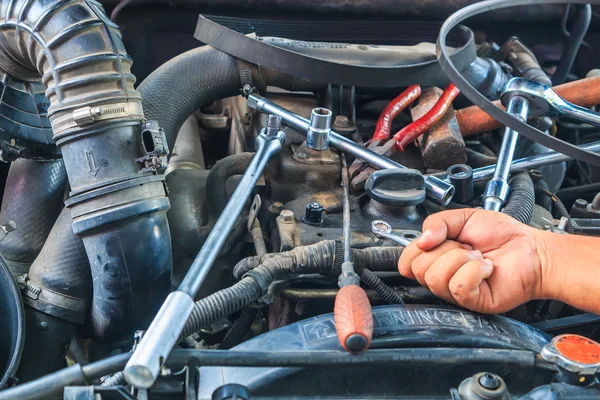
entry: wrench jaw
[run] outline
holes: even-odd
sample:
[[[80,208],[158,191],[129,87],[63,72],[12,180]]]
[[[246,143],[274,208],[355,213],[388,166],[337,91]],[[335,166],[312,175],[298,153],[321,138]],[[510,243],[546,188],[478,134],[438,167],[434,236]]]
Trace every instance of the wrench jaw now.
[[[537,82],[522,78],[513,78],[506,83],[501,99],[503,105],[508,108],[509,101],[516,96],[524,98],[529,102],[529,117],[532,118],[542,117],[550,115],[557,115],[555,104],[559,107],[567,103],[555,94],[550,87]]]

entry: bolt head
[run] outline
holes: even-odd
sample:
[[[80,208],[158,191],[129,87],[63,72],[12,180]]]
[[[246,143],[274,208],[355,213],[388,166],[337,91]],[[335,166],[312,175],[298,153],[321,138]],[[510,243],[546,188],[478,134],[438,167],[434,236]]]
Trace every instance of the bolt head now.
[[[282,210],[280,214],[280,216],[283,222],[286,223],[293,223],[295,220],[293,211],[289,210]]]
[[[345,127],[349,125],[349,119],[345,116],[341,115],[337,115],[334,122],[337,126]]]

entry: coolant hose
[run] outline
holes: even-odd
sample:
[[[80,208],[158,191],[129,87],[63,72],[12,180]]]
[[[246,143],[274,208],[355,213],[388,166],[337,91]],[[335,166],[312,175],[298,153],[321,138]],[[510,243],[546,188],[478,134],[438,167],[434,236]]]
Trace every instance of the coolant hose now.
[[[63,206],[63,201],[67,180],[65,168],[62,160],[43,161],[24,159],[17,159],[11,163],[6,183],[0,214],[0,224],[5,224],[12,220],[17,227],[0,242],[0,253],[14,275],[21,275],[28,272],[29,267],[39,254]]]
[[[507,203],[502,212],[525,224],[530,222],[535,202],[534,186],[530,176],[527,172],[520,172],[522,173],[515,174],[509,181],[510,192]]]
[[[241,85],[236,58],[224,53],[209,46],[203,46],[186,52],[168,61],[153,72],[137,87],[143,99],[143,106],[147,118],[159,121],[165,132],[169,146],[172,148],[180,128],[188,117],[197,110],[217,100],[238,95]]]
[[[552,86],[563,84],[572,68],[585,36],[590,26],[592,15],[592,9],[590,4],[586,4],[580,6],[576,17],[561,58],[552,77]]]
[[[49,101],[48,116],[52,126],[53,140],[60,149],[71,188],[70,197],[66,203],[73,217],[73,232],[82,238],[91,267],[94,289],[90,317],[93,333],[105,342],[118,343],[131,340],[134,330],[145,328],[169,292],[171,269],[171,247],[166,212],[169,208],[162,177],[153,174],[156,157],[166,155],[167,151],[157,137],[160,133],[156,127],[141,125],[144,118],[140,94],[134,89],[135,76],[130,72],[132,61],[125,51],[118,26],[109,20],[100,3],[94,0],[13,0],[0,9],[0,70],[21,81],[42,81],[47,87],[45,94]]]
[[[27,328],[24,349],[17,375],[20,381],[28,381],[65,367],[65,354],[79,324],[83,324],[88,313],[92,298],[92,282],[89,264],[81,238],[74,235],[71,226],[72,221],[70,210],[64,208],[55,223],[41,251],[29,270],[28,279],[24,281],[23,300],[26,307]]]

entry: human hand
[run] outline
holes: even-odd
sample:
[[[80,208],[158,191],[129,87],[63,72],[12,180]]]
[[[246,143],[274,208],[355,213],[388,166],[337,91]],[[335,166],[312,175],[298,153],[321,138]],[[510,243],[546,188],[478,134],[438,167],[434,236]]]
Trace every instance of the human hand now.
[[[502,213],[477,209],[462,209],[437,213],[428,217],[424,223],[422,236],[410,244],[403,252],[398,264],[399,272],[406,277],[415,279],[428,288],[437,296],[447,301],[477,312],[488,313],[501,313],[512,309],[528,301],[544,297],[542,285],[542,259],[539,253],[544,250],[544,244],[539,231],[521,223]]]

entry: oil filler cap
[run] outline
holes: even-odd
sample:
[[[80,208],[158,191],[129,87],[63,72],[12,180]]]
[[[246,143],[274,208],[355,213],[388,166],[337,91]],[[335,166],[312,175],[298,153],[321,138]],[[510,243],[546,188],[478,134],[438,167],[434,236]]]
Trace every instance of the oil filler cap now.
[[[423,203],[426,195],[425,183],[424,178],[420,171],[409,169],[386,169],[376,171],[370,176],[365,185],[365,191],[370,198],[380,203],[392,206],[402,207],[411,206]]]
[[[588,338],[579,335],[571,334],[563,334],[553,338],[550,343],[543,347],[541,354],[542,358],[547,361],[552,362],[562,370],[576,376],[573,383],[585,385],[592,382],[591,377],[600,371],[600,344]]]

